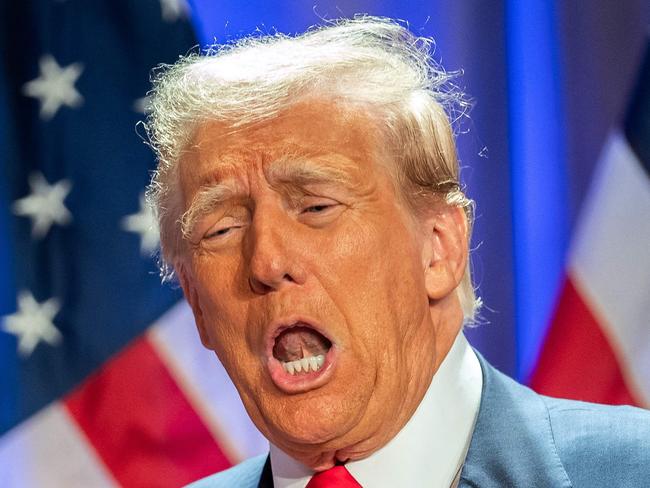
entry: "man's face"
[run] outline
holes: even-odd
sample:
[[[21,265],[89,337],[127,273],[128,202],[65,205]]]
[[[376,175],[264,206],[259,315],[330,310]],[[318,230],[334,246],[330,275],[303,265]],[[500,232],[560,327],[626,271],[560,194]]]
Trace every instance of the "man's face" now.
[[[215,122],[202,124],[180,164],[180,183],[186,211],[186,254],[179,273],[205,346],[215,351],[234,382],[253,421],[270,440],[290,454],[315,468],[331,466],[335,459],[361,458],[384,444],[404,425],[418,404],[460,325],[461,315],[435,312],[435,307],[447,308],[455,284],[432,302],[425,273],[439,253],[433,220],[414,219],[398,197],[374,136],[376,131],[365,115],[345,110],[329,102],[298,105],[272,120],[241,131],[227,131]]]

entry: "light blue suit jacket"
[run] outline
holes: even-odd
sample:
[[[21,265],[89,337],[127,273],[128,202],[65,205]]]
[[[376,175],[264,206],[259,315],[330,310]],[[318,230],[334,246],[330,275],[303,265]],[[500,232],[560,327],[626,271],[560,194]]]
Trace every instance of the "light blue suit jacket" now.
[[[639,487],[650,486],[650,411],[630,407],[615,407],[544,397],[515,382],[492,367],[481,355],[477,353],[483,372],[483,388],[480,408],[470,447],[461,474],[459,487],[590,487]],[[260,487],[272,487],[271,467],[267,454],[244,462],[228,470],[191,484],[191,488]]]

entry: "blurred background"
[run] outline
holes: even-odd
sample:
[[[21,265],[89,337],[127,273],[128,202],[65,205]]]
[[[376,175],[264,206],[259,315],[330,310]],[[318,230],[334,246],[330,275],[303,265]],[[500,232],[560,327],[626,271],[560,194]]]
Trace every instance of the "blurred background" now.
[[[133,0],[47,0],[0,3],[0,145],[2,149],[0,183],[0,477],[4,486],[179,486],[268,449],[250,423],[218,360],[200,348],[190,314],[176,286],[161,286],[153,254],[159,243],[142,195],[155,164],[139,124],[146,112],[150,69],[161,63],[170,63],[198,45],[229,42],[247,34],[296,33],[329,20],[363,13],[400,19],[416,34],[435,38],[435,57],[449,71],[463,72],[455,81],[475,101],[470,117],[461,124],[458,140],[464,182],[477,207],[472,247],[474,278],[484,305],[479,326],[465,329],[471,343],[499,369],[544,393],[600,402],[650,406],[650,135],[650,64],[647,59],[650,5],[642,0],[576,2],[517,0],[485,2],[378,0],[335,1]]]

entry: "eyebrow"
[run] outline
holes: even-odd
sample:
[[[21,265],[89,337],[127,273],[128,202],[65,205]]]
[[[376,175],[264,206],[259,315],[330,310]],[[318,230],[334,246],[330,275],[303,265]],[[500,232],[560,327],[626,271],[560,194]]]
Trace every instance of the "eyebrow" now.
[[[198,191],[194,197],[187,211],[180,217],[181,231],[184,238],[189,239],[196,222],[211,209],[235,196],[238,190],[234,179],[229,179],[223,182],[207,186]]]
[[[327,154],[315,160],[302,157],[283,157],[270,164],[265,171],[266,176],[272,185],[277,184],[311,185],[335,183],[348,188],[355,187],[349,176],[359,167],[352,161],[337,154]],[[229,178],[217,183],[208,183],[195,195],[188,209],[180,218],[181,230],[184,238],[189,239],[196,222],[204,215],[218,205],[237,196],[242,191],[234,178]],[[329,164],[323,164],[326,160]]]

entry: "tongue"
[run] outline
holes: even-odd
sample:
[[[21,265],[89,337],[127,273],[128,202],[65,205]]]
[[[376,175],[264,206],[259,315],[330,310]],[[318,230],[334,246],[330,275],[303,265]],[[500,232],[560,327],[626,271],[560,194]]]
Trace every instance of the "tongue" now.
[[[276,359],[286,362],[307,357],[321,355],[325,355],[331,346],[330,341],[321,334],[311,328],[300,326],[295,326],[282,332],[277,338],[273,349],[273,353]]]

